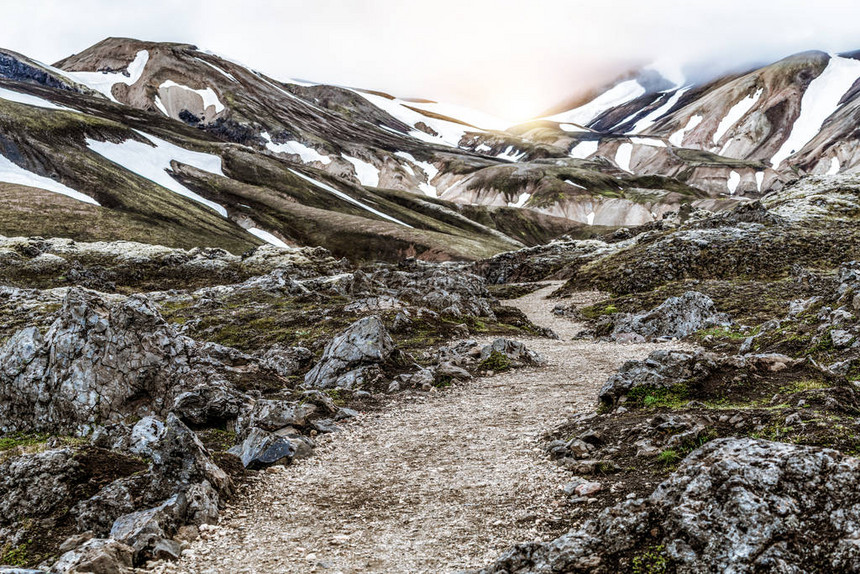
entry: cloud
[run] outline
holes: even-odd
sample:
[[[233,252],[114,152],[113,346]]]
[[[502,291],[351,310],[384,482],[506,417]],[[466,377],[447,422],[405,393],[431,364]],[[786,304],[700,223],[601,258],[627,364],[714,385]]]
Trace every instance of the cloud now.
[[[241,2],[216,0],[117,2],[106,0],[31,0],[4,5],[4,46],[50,63],[109,36],[126,36],[152,40],[189,42],[228,55],[278,78],[298,77],[323,82],[387,90],[399,95],[435,98],[483,108],[504,115],[530,115],[608,78],[626,66],[657,59],[681,62],[707,62],[717,68],[769,61],[813,47],[835,52],[860,48],[855,5],[847,1],[821,0],[815,3],[798,0],[691,2],[660,0],[569,1],[561,0],[439,0],[421,3],[398,0],[245,0]]]

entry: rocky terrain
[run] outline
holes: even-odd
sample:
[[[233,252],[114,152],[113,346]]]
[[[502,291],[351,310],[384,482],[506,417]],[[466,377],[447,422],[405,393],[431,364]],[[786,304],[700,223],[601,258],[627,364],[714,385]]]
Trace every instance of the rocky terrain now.
[[[0,422],[0,573],[263,572],[449,572],[514,573],[860,572],[857,478],[860,425],[860,177],[853,174],[854,55],[802,54],[760,69],[695,86],[672,83],[655,70],[639,71],[534,123],[493,130],[441,115],[431,105],[360,90],[279,81],[193,46],[112,38],[52,66],[0,50]]]

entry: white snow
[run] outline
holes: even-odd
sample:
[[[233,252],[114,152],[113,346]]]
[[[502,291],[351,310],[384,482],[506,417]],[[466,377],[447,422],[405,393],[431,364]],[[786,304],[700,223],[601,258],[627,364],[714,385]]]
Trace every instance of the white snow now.
[[[700,115],[695,115],[690,117],[685,127],[673,133],[669,138],[669,142],[678,147],[682,147],[683,140],[687,133],[693,130],[700,124],[704,117]]]
[[[570,133],[575,132],[587,132],[594,131],[587,128],[581,126],[568,123],[559,123],[559,128],[563,131]]]
[[[410,130],[409,135],[415,138],[426,142],[447,145],[456,148],[466,131],[481,131],[456,123],[429,117],[406,107],[410,103],[396,98],[392,99],[379,95],[356,90],[352,91],[364,98],[393,117],[414,128],[417,124],[422,122],[436,132],[439,136],[433,136],[417,129]]]
[[[137,131],[137,133],[155,145],[155,148],[145,143],[130,139],[118,144],[87,139],[87,146],[98,154],[130,171],[178,194],[207,206],[214,210],[224,217],[228,216],[224,207],[197,194],[184,186],[169,174],[171,161],[176,161],[219,176],[224,176],[221,165],[221,158],[215,155],[188,150],[151,135]]]
[[[110,72],[106,73],[98,72],[65,72],[65,74],[73,80],[89,87],[107,96],[110,100],[118,103],[112,94],[112,88],[115,84],[122,83],[128,85],[133,85],[139,80],[149,59],[149,54],[147,50],[142,50],[136,53],[134,60],[127,66],[128,77],[120,72]]]
[[[638,120],[630,132],[631,133],[637,134],[650,128],[655,122],[669,111],[690,88],[684,88],[674,92],[664,104],[650,113],[642,119]]]
[[[721,121],[713,135],[713,142],[717,143],[729,129],[733,126],[748,112],[753,108],[763,93],[763,89],[759,89],[753,94],[747,96],[735,104]]]
[[[445,103],[437,102],[410,102],[406,101],[407,105],[461,121],[472,126],[486,130],[503,131],[512,126],[513,122],[468,107]]]
[[[203,99],[203,109],[205,110],[210,106],[214,106],[214,110],[216,114],[224,110],[225,106],[220,101],[217,95],[211,87],[207,87],[204,89],[194,89],[177,83],[172,80],[168,80],[159,85],[159,90],[170,88],[178,88],[196,93]]]
[[[252,227],[247,229],[248,232],[262,240],[272,245],[277,247],[288,248],[289,246],[281,240],[269,232],[261,229]]]
[[[843,95],[847,92],[860,75],[860,61],[849,58],[844,58],[833,55],[823,72],[809,84],[802,98],[800,115],[794,124],[790,135],[770,161],[775,168],[785,159],[802,148],[817,135],[825,120],[835,112]]]
[[[660,139],[656,138],[634,137],[630,137],[630,141],[634,144],[655,147],[667,147],[664,141]]]
[[[32,95],[21,93],[3,88],[0,88],[0,99],[47,109],[75,111],[67,107],[64,107],[53,103],[45,99]]]
[[[432,164],[428,162],[418,161],[409,152],[397,151],[394,155],[410,161],[416,166],[423,170],[426,176],[426,182],[419,183],[419,189],[427,195],[434,198],[438,197],[438,192],[435,186],[430,183],[433,178],[438,174],[439,170]]]
[[[618,84],[580,107],[548,117],[544,119],[561,123],[570,123],[586,125],[611,108],[622,105],[645,94],[645,88],[635,80],[628,80]]]
[[[587,188],[568,179],[565,179],[564,182],[565,183],[572,186],[583,189],[587,189]]]
[[[228,79],[235,83],[239,83],[237,79],[233,75],[210,63],[200,58],[194,58],[196,59],[217,71]]]
[[[0,181],[7,183],[15,184],[39,188],[47,191],[56,193],[70,197],[79,201],[95,205],[100,204],[92,198],[84,194],[74,190],[50,178],[39,175],[24,169],[13,162],[0,153]]]
[[[156,106],[165,116],[170,117],[170,115],[163,103],[158,95],[156,95],[154,101],[154,102]]]
[[[531,196],[531,194],[527,193],[522,193],[516,202],[508,202],[508,207],[513,207],[522,208]]]
[[[737,188],[740,182],[740,175],[735,171],[731,171],[729,177],[727,181],[727,186],[730,194],[734,195]]]
[[[475,149],[476,152],[483,153],[487,153],[493,150],[492,149],[492,148],[486,144],[484,143],[480,143]]]
[[[331,164],[331,158],[318,152],[318,151],[299,142],[294,140],[281,143],[274,143],[267,132],[262,132],[261,135],[266,141],[266,148],[271,151],[284,153],[294,155],[299,155],[303,163],[307,163],[317,161],[325,165]]]
[[[585,140],[587,141],[582,141],[572,148],[569,154],[570,157],[580,159],[585,159],[593,154],[597,152],[599,144],[598,140]]]
[[[619,167],[625,171],[630,172],[630,164],[633,145],[630,143],[625,142],[618,147],[615,158],[615,162]]]
[[[836,156],[831,159],[831,164],[827,172],[827,175],[834,175],[839,173],[841,167],[839,159]]]
[[[765,173],[762,171],[756,172],[755,177],[755,178],[757,186],[757,191],[761,192]]]
[[[354,166],[357,177],[362,185],[372,187],[378,187],[379,181],[380,170],[370,163],[361,159],[343,154],[342,155],[343,158]]]
[[[413,227],[393,217],[379,211],[359,201],[329,185],[318,181],[295,170],[289,169],[290,172],[320,188],[333,194],[340,198],[379,216],[386,219],[409,228]]]
[[[595,212],[593,211],[589,213],[587,217],[587,224],[589,225],[593,225],[595,217]]]
[[[509,146],[505,151],[495,156],[500,159],[511,162],[516,162],[524,156],[526,155],[525,152],[516,151],[513,146]]]

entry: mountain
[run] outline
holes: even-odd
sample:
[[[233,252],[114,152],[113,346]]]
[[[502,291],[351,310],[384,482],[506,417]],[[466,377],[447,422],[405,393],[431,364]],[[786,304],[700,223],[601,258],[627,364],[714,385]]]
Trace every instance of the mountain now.
[[[701,85],[687,84],[679,72],[652,67],[634,71],[547,117],[513,127],[488,115],[432,101],[401,99],[376,91],[275,80],[246,66],[190,45],[109,38],[50,67],[11,51],[0,51],[0,187],[5,200],[0,215],[0,234],[62,236],[83,240],[128,239],[177,247],[218,246],[237,253],[257,244],[320,245],[351,259],[398,259],[412,254],[428,259],[474,259],[543,242],[566,233],[587,237],[603,227],[639,225],[655,220],[687,203],[715,211],[783,187],[801,175],[851,171],[857,164],[855,121],[860,63],[852,54],[803,53],[746,73],[720,77]]]

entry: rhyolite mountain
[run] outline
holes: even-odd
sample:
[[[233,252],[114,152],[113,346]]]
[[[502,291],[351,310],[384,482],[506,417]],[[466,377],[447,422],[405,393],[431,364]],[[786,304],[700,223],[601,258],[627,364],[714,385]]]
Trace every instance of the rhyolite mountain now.
[[[0,53],[0,234],[62,236],[80,240],[126,239],[177,247],[214,246],[238,253],[261,243],[324,246],[337,255],[358,259],[475,259],[540,243],[566,233],[589,237],[593,227],[641,225],[685,204],[716,210],[780,189],[802,175],[853,171],[860,160],[855,129],[858,106],[860,63],[852,54],[801,53],[765,67],[693,85],[650,68],[631,73],[547,117],[511,126],[425,100],[403,100],[379,92],[277,80],[192,45],[109,38],[50,67],[8,50]]]

